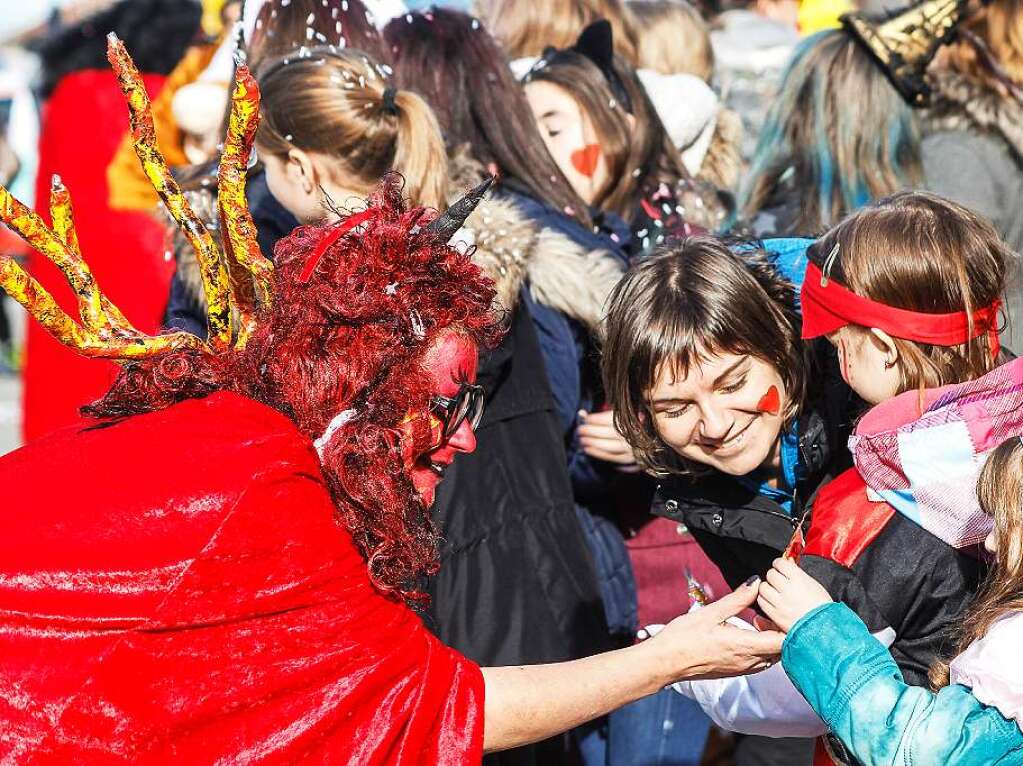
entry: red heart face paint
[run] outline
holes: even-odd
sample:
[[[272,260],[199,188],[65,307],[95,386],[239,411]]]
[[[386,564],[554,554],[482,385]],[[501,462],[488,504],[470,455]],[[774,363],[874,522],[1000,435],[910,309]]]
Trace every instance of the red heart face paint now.
[[[570,160],[574,168],[581,174],[591,179],[595,174],[600,157],[600,147],[596,144],[589,144],[584,147],[573,151],[570,156]]]
[[[763,396],[759,401],[757,405],[758,411],[773,415],[778,415],[780,411],[780,395],[778,389],[775,385],[771,385]]]

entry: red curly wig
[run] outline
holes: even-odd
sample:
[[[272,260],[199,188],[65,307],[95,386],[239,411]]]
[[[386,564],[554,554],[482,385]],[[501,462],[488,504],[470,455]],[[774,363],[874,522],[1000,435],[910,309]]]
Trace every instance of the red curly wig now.
[[[230,390],[264,402],[287,415],[310,440],[320,437],[335,416],[347,410],[353,414],[321,447],[321,464],[338,512],[368,562],[369,575],[378,588],[413,602],[425,599],[418,587],[422,577],[437,571],[437,535],[430,514],[412,484],[402,452],[399,426],[410,413],[428,413],[433,392],[421,361],[426,353],[445,333],[458,332],[482,347],[493,347],[501,336],[501,319],[493,309],[493,285],[466,254],[436,239],[426,228],[433,214],[422,208],[407,209],[402,198],[400,177],[387,177],[369,200],[366,219],[358,228],[329,245],[305,281],[301,279],[317,246],[336,229],[325,225],[300,227],[276,246],[272,309],[266,312],[244,349],[216,356],[199,351],[181,351],[127,365],[104,398],[85,410],[91,416],[109,418],[156,410],[219,390]],[[414,439],[428,440],[425,427]],[[426,425],[427,417],[413,420]]]

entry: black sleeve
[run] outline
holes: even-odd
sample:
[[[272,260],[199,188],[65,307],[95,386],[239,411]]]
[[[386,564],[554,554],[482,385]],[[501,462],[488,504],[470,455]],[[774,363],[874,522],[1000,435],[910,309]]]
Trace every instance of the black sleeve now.
[[[176,270],[171,283],[169,298],[164,319],[164,327],[168,329],[185,331],[205,340],[207,336],[207,319],[205,311],[196,298],[187,288]]]
[[[863,584],[854,571],[829,559],[812,555],[804,555],[800,561],[801,568],[819,582],[829,593],[834,600],[846,604],[863,620],[871,633],[878,633],[888,628],[895,629],[878,606],[869,596]]]
[[[977,558],[952,547],[897,513],[880,534],[863,552],[850,569],[824,558],[805,555],[801,563],[805,571],[819,580],[834,598],[842,601],[855,611],[873,632],[889,627],[895,631],[895,640],[889,650],[909,684],[926,686],[928,671],[937,659],[947,659],[952,648],[953,631],[975,594],[982,575],[982,565]]]

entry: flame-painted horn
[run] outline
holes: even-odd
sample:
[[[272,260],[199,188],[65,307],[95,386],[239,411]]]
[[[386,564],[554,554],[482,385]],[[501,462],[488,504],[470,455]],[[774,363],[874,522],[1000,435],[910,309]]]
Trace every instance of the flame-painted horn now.
[[[846,14],[840,18],[846,31],[863,45],[879,63],[890,81],[909,104],[916,107],[928,105],[931,90],[926,80],[926,70],[941,46],[953,41],[958,26],[970,13],[971,0],[925,0],[900,11],[878,18],[859,13]]]
[[[450,206],[423,230],[428,236],[440,242],[447,243],[463,225],[465,221],[477,206],[484,195],[495,181],[496,176],[490,176]]]

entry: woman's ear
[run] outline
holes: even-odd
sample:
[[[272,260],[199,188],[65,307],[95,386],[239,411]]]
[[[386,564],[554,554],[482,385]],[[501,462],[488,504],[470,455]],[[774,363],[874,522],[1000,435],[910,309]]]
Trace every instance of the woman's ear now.
[[[885,369],[892,369],[898,361],[899,355],[898,348],[893,337],[883,330],[876,328],[870,328],[871,340],[884,357]]]
[[[310,155],[301,149],[291,148],[288,152],[286,166],[286,172],[289,183],[296,188],[301,189],[304,194],[311,195],[316,192],[319,186],[318,178],[314,164]]]

